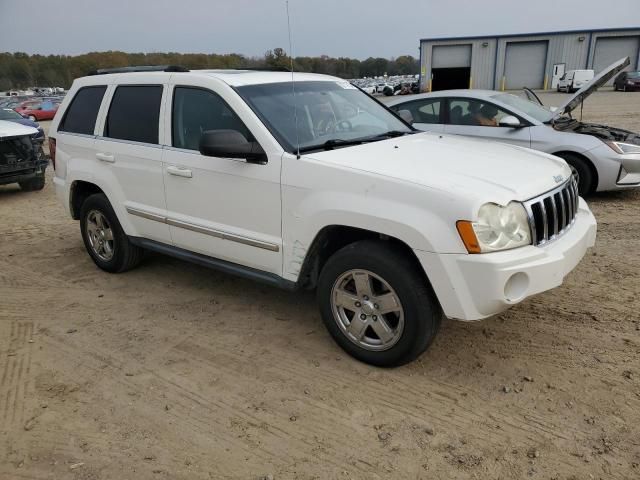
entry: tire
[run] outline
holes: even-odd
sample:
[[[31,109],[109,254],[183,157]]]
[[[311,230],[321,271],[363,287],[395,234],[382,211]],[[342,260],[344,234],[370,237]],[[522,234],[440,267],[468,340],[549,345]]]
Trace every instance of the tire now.
[[[574,176],[577,176],[579,194],[584,197],[592,193],[595,189],[595,179],[591,168],[587,161],[577,155],[570,153],[561,153],[556,155],[565,160],[571,168]]]
[[[349,354],[359,360],[369,364],[384,367],[398,366],[414,360],[428,348],[438,331],[443,314],[435,295],[415,260],[382,242],[366,240],[353,243],[336,252],[325,264],[318,280],[317,297],[323,322],[336,342]],[[359,291],[364,293],[368,287],[371,295],[359,295],[355,285],[355,278],[361,279],[360,285],[369,285]],[[391,313],[384,313],[383,301]],[[376,333],[382,330],[387,341]],[[347,304],[351,311],[340,307]],[[349,335],[350,328],[355,334]]]
[[[97,266],[103,270],[113,273],[124,272],[138,266],[145,250],[132,244],[123,230],[113,209],[105,195],[101,193],[89,196],[81,206],[80,215],[80,222],[81,234],[87,251]],[[97,220],[102,217],[102,221]]]
[[[19,182],[19,187],[24,191],[38,191],[43,189],[45,185],[46,181],[44,171],[43,173],[33,178],[23,182]]]

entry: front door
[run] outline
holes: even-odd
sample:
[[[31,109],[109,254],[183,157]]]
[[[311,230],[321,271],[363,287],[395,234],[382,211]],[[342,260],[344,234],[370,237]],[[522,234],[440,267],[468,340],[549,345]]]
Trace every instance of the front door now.
[[[280,275],[282,271],[282,259],[280,175],[281,155],[268,154],[268,162],[264,165],[247,163],[245,160],[213,157],[200,154],[198,147],[202,132],[209,130],[237,130],[249,140],[254,140],[253,135],[221,95],[206,88],[174,85],[166,108],[171,116],[171,133],[170,146],[165,147],[163,155],[165,189],[167,205],[167,220],[175,246],[230,262]]]
[[[528,126],[518,128],[498,126],[501,119],[506,116],[514,116],[514,114],[497,107],[492,103],[481,100],[465,98],[453,98],[448,100],[447,121],[444,129],[445,133],[488,139],[530,148],[530,130]],[[519,119],[523,124],[525,120]]]

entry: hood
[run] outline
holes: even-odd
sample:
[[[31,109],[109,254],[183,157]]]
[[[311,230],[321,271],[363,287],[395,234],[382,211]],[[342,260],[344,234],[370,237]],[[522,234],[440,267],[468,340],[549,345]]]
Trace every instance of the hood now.
[[[387,140],[305,155],[313,159],[388,177],[459,195],[477,198],[484,202],[489,201],[505,204],[512,200],[524,201],[550,190],[570,177],[572,171],[563,160],[553,156],[520,147],[488,141],[427,132]]]
[[[40,127],[38,123],[31,120],[27,118],[20,118],[22,119],[7,120],[9,121],[34,128],[39,129]]]
[[[23,136],[30,136],[38,133],[38,129],[31,127],[22,125],[18,123],[4,120],[0,120],[0,139]]]
[[[600,87],[604,85],[612,78],[629,65],[630,61],[629,57],[625,57],[615,62],[608,67],[604,69],[599,73],[588,83],[584,85],[572,96],[564,103],[557,108],[555,117],[570,113],[590,95]]]

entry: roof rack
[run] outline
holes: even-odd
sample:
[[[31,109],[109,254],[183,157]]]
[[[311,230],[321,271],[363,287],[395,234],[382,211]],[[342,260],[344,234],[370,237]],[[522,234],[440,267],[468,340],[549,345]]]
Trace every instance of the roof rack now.
[[[124,67],[110,68],[98,69],[88,72],[88,76],[118,73],[148,72],[189,72],[190,70],[182,66],[168,65],[163,65],[161,66],[136,66]]]
[[[240,67],[232,68],[232,70],[239,70],[256,71],[279,72],[290,72],[292,71],[288,68],[283,66],[277,66],[273,67]]]

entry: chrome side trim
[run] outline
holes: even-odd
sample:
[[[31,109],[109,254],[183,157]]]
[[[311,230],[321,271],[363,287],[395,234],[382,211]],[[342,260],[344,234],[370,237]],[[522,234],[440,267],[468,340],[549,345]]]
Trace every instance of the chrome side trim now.
[[[132,215],[180,228],[222,239],[275,252],[279,252],[279,245],[222,231],[213,229],[206,227],[148,212],[130,207],[126,207],[127,212]]]
[[[164,216],[148,212],[130,207],[126,207],[126,211],[130,214],[136,216],[150,220],[157,221],[163,223],[167,223],[167,218]]]
[[[278,245],[226,232],[209,228],[174,219],[168,218],[166,222],[168,225],[186,229],[225,240],[228,240],[243,244],[276,252],[280,251]]]

